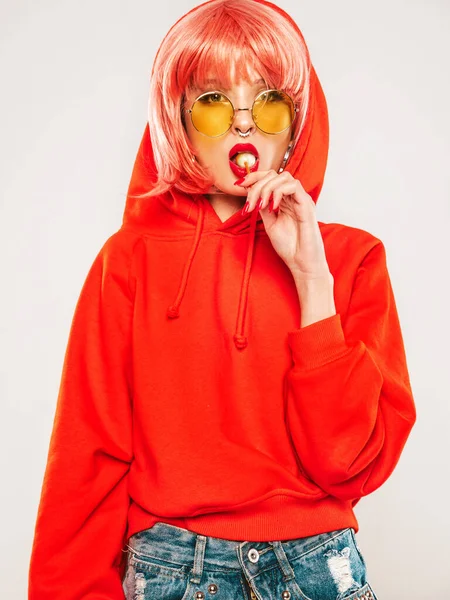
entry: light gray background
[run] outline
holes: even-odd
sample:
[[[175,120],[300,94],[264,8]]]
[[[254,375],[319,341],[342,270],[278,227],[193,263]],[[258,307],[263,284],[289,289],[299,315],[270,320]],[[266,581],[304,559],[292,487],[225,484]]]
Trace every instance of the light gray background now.
[[[26,598],[29,555],[65,348],[75,304],[92,261],[107,237],[120,227],[129,178],[146,119],[149,78],[155,53],[170,25],[198,2],[182,0],[155,3],[109,0],[49,1],[2,0],[0,11],[1,133],[0,137],[1,259],[1,481],[0,597],[15,599]],[[380,600],[450,598],[448,481],[449,437],[449,298],[448,293],[450,169],[449,60],[450,5],[447,0],[384,0],[377,2],[318,0],[281,0],[277,3],[291,14],[302,29],[327,98],[330,116],[331,142],[328,168],[317,210],[319,221],[340,222],[370,231],[384,242],[405,342],[418,419],[395,472],[380,489],[361,500],[355,510],[360,523],[359,542],[367,561],[369,579]]]

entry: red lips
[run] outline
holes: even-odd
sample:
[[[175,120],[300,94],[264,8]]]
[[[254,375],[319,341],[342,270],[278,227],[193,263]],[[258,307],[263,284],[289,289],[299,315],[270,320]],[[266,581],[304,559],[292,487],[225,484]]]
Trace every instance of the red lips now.
[[[230,159],[239,152],[249,152],[255,155],[257,159],[254,165],[250,169],[251,172],[258,170],[259,162],[259,157],[258,152],[255,147],[251,144],[237,144],[232,147],[229,153],[229,165],[231,169],[236,176],[240,178],[247,174],[245,167],[240,167]]]
[[[236,154],[239,152],[249,152],[255,155],[256,158],[260,157],[259,156],[258,152],[254,145],[248,143],[246,144],[237,144],[232,147],[229,153],[229,159],[230,159]]]

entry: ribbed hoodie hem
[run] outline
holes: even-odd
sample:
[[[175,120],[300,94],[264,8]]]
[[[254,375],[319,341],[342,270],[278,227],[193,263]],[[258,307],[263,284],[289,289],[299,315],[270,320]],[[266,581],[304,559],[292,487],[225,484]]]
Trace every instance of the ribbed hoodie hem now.
[[[147,513],[135,504],[130,507],[128,537],[139,531],[150,528],[157,522],[165,522],[204,535],[223,539],[245,541],[263,541],[286,540],[309,536],[329,531],[351,527],[357,532],[359,528],[357,520],[352,508],[351,501],[342,501],[331,496],[327,496],[318,500],[304,499],[293,496],[279,494],[247,507],[239,507],[236,511],[218,512],[183,518],[165,518]]]

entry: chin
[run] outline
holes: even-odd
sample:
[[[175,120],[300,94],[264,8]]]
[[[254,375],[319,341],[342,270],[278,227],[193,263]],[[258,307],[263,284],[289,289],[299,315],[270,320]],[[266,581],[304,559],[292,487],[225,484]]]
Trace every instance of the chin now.
[[[219,194],[239,196],[245,196],[246,192],[244,189],[234,185],[234,180],[227,183],[222,183],[218,182],[212,185],[210,189],[208,190],[208,194]]]

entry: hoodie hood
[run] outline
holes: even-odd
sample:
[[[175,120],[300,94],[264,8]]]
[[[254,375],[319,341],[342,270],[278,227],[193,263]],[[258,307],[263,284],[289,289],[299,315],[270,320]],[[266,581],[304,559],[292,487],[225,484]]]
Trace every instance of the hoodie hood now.
[[[179,280],[178,291],[175,298],[168,300],[167,317],[173,319],[181,316],[181,305],[187,286],[191,266],[195,258],[199,243],[204,232],[221,231],[233,234],[248,234],[248,243],[245,261],[242,265],[242,281],[239,292],[239,299],[234,338],[235,346],[241,350],[245,349],[248,343],[245,327],[248,294],[256,231],[266,231],[258,210],[243,216],[239,210],[224,222],[220,220],[207,198],[204,194],[187,194],[174,188],[166,193],[149,198],[135,198],[131,197],[148,192],[156,183],[156,171],[148,123],[146,123],[131,175],[123,217],[122,227],[132,228],[155,235],[171,231],[175,236],[192,234],[192,245]],[[303,130],[297,143],[293,148],[284,170],[300,181],[303,187],[316,204],[322,187],[327,163],[329,140],[328,112],[325,97],[314,67],[310,63],[310,89],[309,106]],[[303,35],[292,18],[279,7],[264,0],[254,0],[267,5],[276,10],[291,22],[303,40]],[[154,203],[162,203],[167,209],[165,218],[155,217]]]

